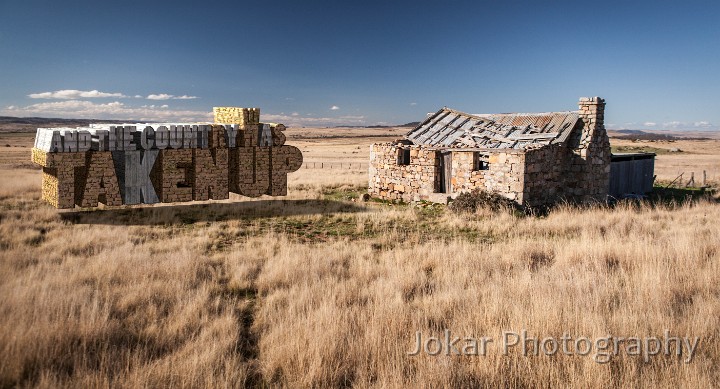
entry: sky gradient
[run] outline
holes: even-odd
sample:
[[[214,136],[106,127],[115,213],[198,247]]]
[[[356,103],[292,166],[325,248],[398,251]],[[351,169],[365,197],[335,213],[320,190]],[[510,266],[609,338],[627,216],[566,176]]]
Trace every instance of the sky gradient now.
[[[208,121],[213,106],[261,107],[261,120],[300,126],[400,124],[421,119],[445,105],[468,113],[575,111],[580,96],[601,96],[607,100],[606,128],[719,129],[720,113],[720,3],[692,1],[577,2],[483,1],[430,2],[422,1],[209,1],[201,2],[0,0],[0,115],[107,119]]]

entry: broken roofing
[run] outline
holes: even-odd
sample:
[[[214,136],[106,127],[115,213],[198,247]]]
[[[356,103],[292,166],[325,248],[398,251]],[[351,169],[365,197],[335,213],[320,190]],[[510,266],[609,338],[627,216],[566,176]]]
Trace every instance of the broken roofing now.
[[[447,148],[515,149],[521,149],[541,147],[546,145],[565,142],[579,120],[578,112],[524,113],[478,115],[467,114],[447,108],[443,108],[436,113],[430,116],[417,127],[406,134],[405,138],[417,145]]]

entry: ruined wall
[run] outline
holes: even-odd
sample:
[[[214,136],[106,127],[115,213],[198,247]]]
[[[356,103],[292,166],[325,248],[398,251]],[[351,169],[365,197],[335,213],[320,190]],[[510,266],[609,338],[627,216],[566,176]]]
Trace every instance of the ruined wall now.
[[[468,192],[476,188],[491,192],[497,193],[509,199],[522,203],[524,194],[524,182],[525,160],[523,152],[518,150],[509,150],[488,153],[487,170],[474,170],[475,160],[475,153],[471,151],[452,151],[452,183],[453,193]]]
[[[448,197],[477,188],[497,193],[519,202],[523,201],[524,156],[521,151],[511,150],[489,154],[488,169],[474,171],[474,151],[452,151],[451,193],[437,193],[440,186],[440,152],[415,145],[409,146],[390,143],[372,145],[369,174],[369,194],[374,197],[389,200],[417,201],[438,199],[443,201]],[[399,149],[410,149],[410,163],[406,165],[398,164]]]
[[[573,132],[567,143],[569,153],[567,164],[570,174],[566,175],[564,184],[568,189],[567,197],[572,200],[581,202],[598,201],[605,201],[609,190],[609,180],[611,153],[610,144],[604,125],[604,117],[605,101],[597,96],[590,98],[581,98],[579,104],[579,115],[582,121],[582,127],[577,127]]]
[[[581,157],[575,150],[559,145],[552,145],[536,150],[529,150],[526,154],[525,195],[526,203],[531,206],[548,205],[562,201],[579,202],[604,201],[607,194],[608,175],[604,173],[604,164],[598,162],[598,157],[589,159]],[[598,149],[597,153],[604,152]]]
[[[598,97],[581,98],[579,102],[579,115],[581,120],[574,129],[564,145],[553,144],[536,150],[528,150],[526,154],[525,197],[527,204],[532,206],[547,205],[561,201],[582,202],[605,201],[609,190],[609,178],[611,153],[609,140],[604,125],[604,100]]]
[[[596,201],[605,201],[609,187],[610,158],[611,156],[609,138],[604,127],[604,100],[598,97],[580,99],[578,112],[581,120],[573,130],[565,144],[553,144],[538,148],[530,148],[518,155],[503,157],[499,154],[495,157],[491,155],[488,171],[498,171],[497,184],[486,182],[485,189],[502,194],[509,198],[513,198],[522,205],[537,206],[554,204],[560,201],[585,202]],[[511,167],[504,166],[508,157],[512,160]],[[523,165],[523,169],[513,169],[515,164]],[[510,191],[504,192],[509,183]],[[455,174],[463,174],[461,170]]]
[[[284,126],[256,123],[260,110],[225,107],[215,109],[216,117],[226,123],[209,125],[193,125],[144,124],[113,126],[100,124],[90,128],[70,129],[38,129],[35,145],[32,151],[32,161],[43,167],[42,199],[58,208],[93,207],[99,204],[114,205],[218,199],[227,199],[230,191],[250,198],[262,195],[281,196],[287,194],[287,174],[300,168],[302,164],[302,153],[296,147],[285,145]],[[245,123],[226,124],[228,120]]]
[[[473,152],[456,151],[452,152],[452,184],[454,193],[466,192],[478,188],[499,194],[522,205],[535,206],[548,205],[563,201],[571,201],[584,202],[605,199],[608,190],[609,144],[604,144],[602,137],[596,133],[597,139],[590,139],[585,148],[578,150],[558,144],[524,150],[509,150],[502,152],[489,152],[487,170],[474,170],[474,157]],[[579,125],[578,131],[582,131],[583,125]],[[605,155],[608,159],[605,163]]]
[[[453,193],[469,191],[477,187],[484,187],[486,179],[485,171],[474,171],[474,152],[459,152],[452,152],[451,184]]]
[[[611,152],[609,141],[604,125],[604,100],[598,97],[580,99],[578,115],[580,119],[564,144],[553,143],[543,146],[530,146],[523,150],[492,150],[484,151],[488,163],[486,170],[475,170],[475,151],[452,150],[451,183],[452,193],[443,194],[445,198],[477,188],[500,194],[523,205],[535,206],[548,205],[566,200],[576,202],[604,201],[608,195]],[[396,144],[375,144],[371,150],[370,185],[370,195],[385,199],[401,199],[405,201],[433,198],[432,194],[440,187],[441,167],[439,159],[441,153],[418,146],[400,146]],[[408,147],[412,150],[411,162],[409,166],[398,165],[398,147]]]
[[[435,151],[421,148],[420,146],[403,146],[392,143],[376,143],[371,146],[369,172],[369,193],[372,197],[388,200],[401,200],[407,202],[428,199],[438,184],[438,162]],[[410,160],[408,165],[398,165],[398,152],[399,148],[409,149]]]
[[[523,205],[536,206],[553,204],[564,199],[574,198],[576,194],[576,184],[567,182],[567,176],[580,173],[580,166],[570,166],[570,151],[562,145],[550,145],[541,148],[525,151],[525,161]]]

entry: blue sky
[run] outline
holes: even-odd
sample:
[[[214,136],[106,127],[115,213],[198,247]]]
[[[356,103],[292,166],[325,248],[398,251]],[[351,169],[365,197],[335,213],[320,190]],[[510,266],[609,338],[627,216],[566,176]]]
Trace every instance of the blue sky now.
[[[297,125],[354,125],[397,124],[424,119],[426,113],[447,106],[471,113],[573,111],[580,96],[601,96],[607,100],[606,124],[607,128],[718,129],[720,117],[720,3],[691,1],[445,1],[375,1],[349,2],[327,1],[111,1],[70,1],[0,0],[0,115],[151,120],[209,120],[212,106],[261,107],[261,120]]]

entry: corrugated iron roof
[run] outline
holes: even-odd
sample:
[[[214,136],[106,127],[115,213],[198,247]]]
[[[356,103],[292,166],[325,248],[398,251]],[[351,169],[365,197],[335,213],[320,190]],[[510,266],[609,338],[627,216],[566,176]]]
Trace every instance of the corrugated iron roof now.
[[[463,113],[449,108],[442,108],[436,113],[430,116],[417,127],[406,134],[405,138],[416,144],[438,147],[506,149],[522,149],[564,142],[580,118],[577,112],[523,113],[476,115]]]

